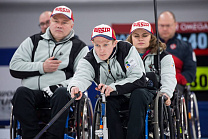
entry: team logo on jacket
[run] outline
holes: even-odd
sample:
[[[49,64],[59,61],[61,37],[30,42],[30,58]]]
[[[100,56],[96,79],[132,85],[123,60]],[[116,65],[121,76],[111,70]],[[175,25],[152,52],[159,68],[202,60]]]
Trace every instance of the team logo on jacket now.
[[[136,67],[137,64],[134,59],[127,59],[129,60],[125,62],[125,66],[127,70],[128,71],[132,70],[135,66]]]
[[[176,44],[171,44],[170,47],[172,49],[176,49],[177,45],[176,47]]]
[[[126,65],[125,63],[127,70],[130,66],[130,65],[128,61],[126,61]]]
[[[172,62],[171,67],[174,68],[175,68],[175,64],[176,63]]]

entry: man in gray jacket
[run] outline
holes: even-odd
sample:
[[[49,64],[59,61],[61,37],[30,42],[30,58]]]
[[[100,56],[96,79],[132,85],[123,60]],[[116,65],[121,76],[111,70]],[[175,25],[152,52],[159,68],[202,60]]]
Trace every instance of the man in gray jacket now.
[[[145,116],[148,104],[150,103],[154,95],[146,89],[146,83],[145,70],[141,59],[135,47],[130,44],[131,43],[121,41],[117,41],[114,30],[110,26],[103,24],[96,26],[93,30],[91,38],[94,48],[82,59],[80,61],[77,67],[77,70],[74,75],[68,86],[68,89],[71,94],[72,99],[76,93],[85,91],[91,85],[93,80],[97,85],[96,90],[105,93],[107,101],[106,105],[107,113],[107,123],[109,134],[110,139],[125,139],[118,111],[120,110],[122,104],[126,104],[130,111],[127,135],[127,139],[135,139],[144,138],[144,126]],[[116,92],[116,96],[111,96],[112,92]],[[82,94],[77,98],[80,99]]]
[[[46,32],[42,35],[37,34],[27,38],[22,43],[16,51],[11,60],[10,65],[10,72],[13,77],[17,78],[22,79],[22,86],[17,89],[12,101],[13,107],[13,112],[15,117],[20,121],[22,129],[22,135],[24,139],[29,139],[34,138],[39,131],[38,119],[36,113],[36,107],[44,104],[50,102],[51,107],[52,109],[51,113],[51,117],[54,117],[55,115],[70,99],[69,93],[68,93],[66,88],[74,73],[77,66],[79,60],[86,55],[89,50],[88,46],[86,46],[84,42],[74,37],[74,32],[73,28],[74,22],[73,14],[70,8],[63,6],[57,6],[53,11],[50,20],[50,25]],[[66,120],[68,109],[48,130],[45,138],[56,139],[62,139],[64,136],[64,127]]]

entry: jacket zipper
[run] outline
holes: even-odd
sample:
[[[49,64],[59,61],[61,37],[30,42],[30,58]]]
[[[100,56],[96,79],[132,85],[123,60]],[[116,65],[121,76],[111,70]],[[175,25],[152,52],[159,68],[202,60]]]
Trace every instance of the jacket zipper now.
[[[116,79],[115,81],[114,75],[113,77],[110,67],[110,63],[109,65],[110,61],[108,58],[107,62],[108,66],[108,71],[110,75],[111,73],[111,75],[113,79],[115,84]]]
[[[53,56],[55,50],[58,45],[57,43],[53,49],[51,57],[52,56]]]

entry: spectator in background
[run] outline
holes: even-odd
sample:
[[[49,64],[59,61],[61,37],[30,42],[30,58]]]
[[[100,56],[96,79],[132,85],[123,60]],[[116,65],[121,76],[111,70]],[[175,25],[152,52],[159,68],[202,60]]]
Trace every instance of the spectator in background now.
[[[51,109],[51,117],[54,117],[63,106],[70,100],[70,96],[66,88],[73,75],[78,64],[78,61],[86,55],[89,50],[88,46],[86,46],[84,42],[74,37],[74,29],[73,31],[74,21],[73,14],[70,8],[63,6],[57,6],[53,11],[50,18],[50,26],[46,29],[46,33],[42,34],[35,35],[24,40],[18,48],[12,58],[10,64],[10,72],[13,77],[18,78],[22,80],[22,86],[17,89],[12,100],[13,108],[13,113],[16,118],[20,121],[22,130],[22,135],[23,139],[32,139],[38,134],[39,130],[38,118],[36,114],[36,108],[46,104],[50,103]],[[63,139],[66,120],[69,111],[68,108],[48,130],[47,130],[45,139]]]
[[[190,43],[184,41],[177,38],[176,28],[177,24],[175,16],[171,11],[165,11],[161,13],[158,18],[158,30],[161,41],[162,41],[167,44],[167,48],[166,50],[171,54],[172,54],[175,64],[176,70],[177,86],[183,90],[184,86],[188,83],[190,83],[195,80],[196,70],[196,59],[195,54]]]
[[[50,23],[50,17],[52,12],[50,11],[45,11],[42,13],[41,14],[39,18],[39,26],[41,29],[41,34],[44,34],[45,33],[47,28],[49,27]]]

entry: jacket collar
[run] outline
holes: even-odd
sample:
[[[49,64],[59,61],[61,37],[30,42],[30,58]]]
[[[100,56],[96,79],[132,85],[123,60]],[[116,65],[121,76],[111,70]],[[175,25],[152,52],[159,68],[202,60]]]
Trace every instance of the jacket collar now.
[[[163,39],[160,37],[159,37],[162,42],[167,44],[174,41],[177,37],[178,35],[178,33],[174,33],[176,34],[170,39],[166,42],[163,40],[165,39]]]
[[[69,32],[68,36],[65,37],[65,38],[58,42],[56,42],[51,33],[49,27],[47,28],[45,33],[41,35],[44,39],[49,40],[51,40],[55,42],[56,43],[63,43],[67,41],[73,37],[74,37],[74,30],[72,29],[70,33]]]
[[[150,53],[150,50],[147,50],[143,56],[142,55],[142,60],[146,58],[147,56],[151,56],[152,55],[153,56],[158,54],[156,53]],[[163,51],[162,48],[160,48],[160,55]]]

